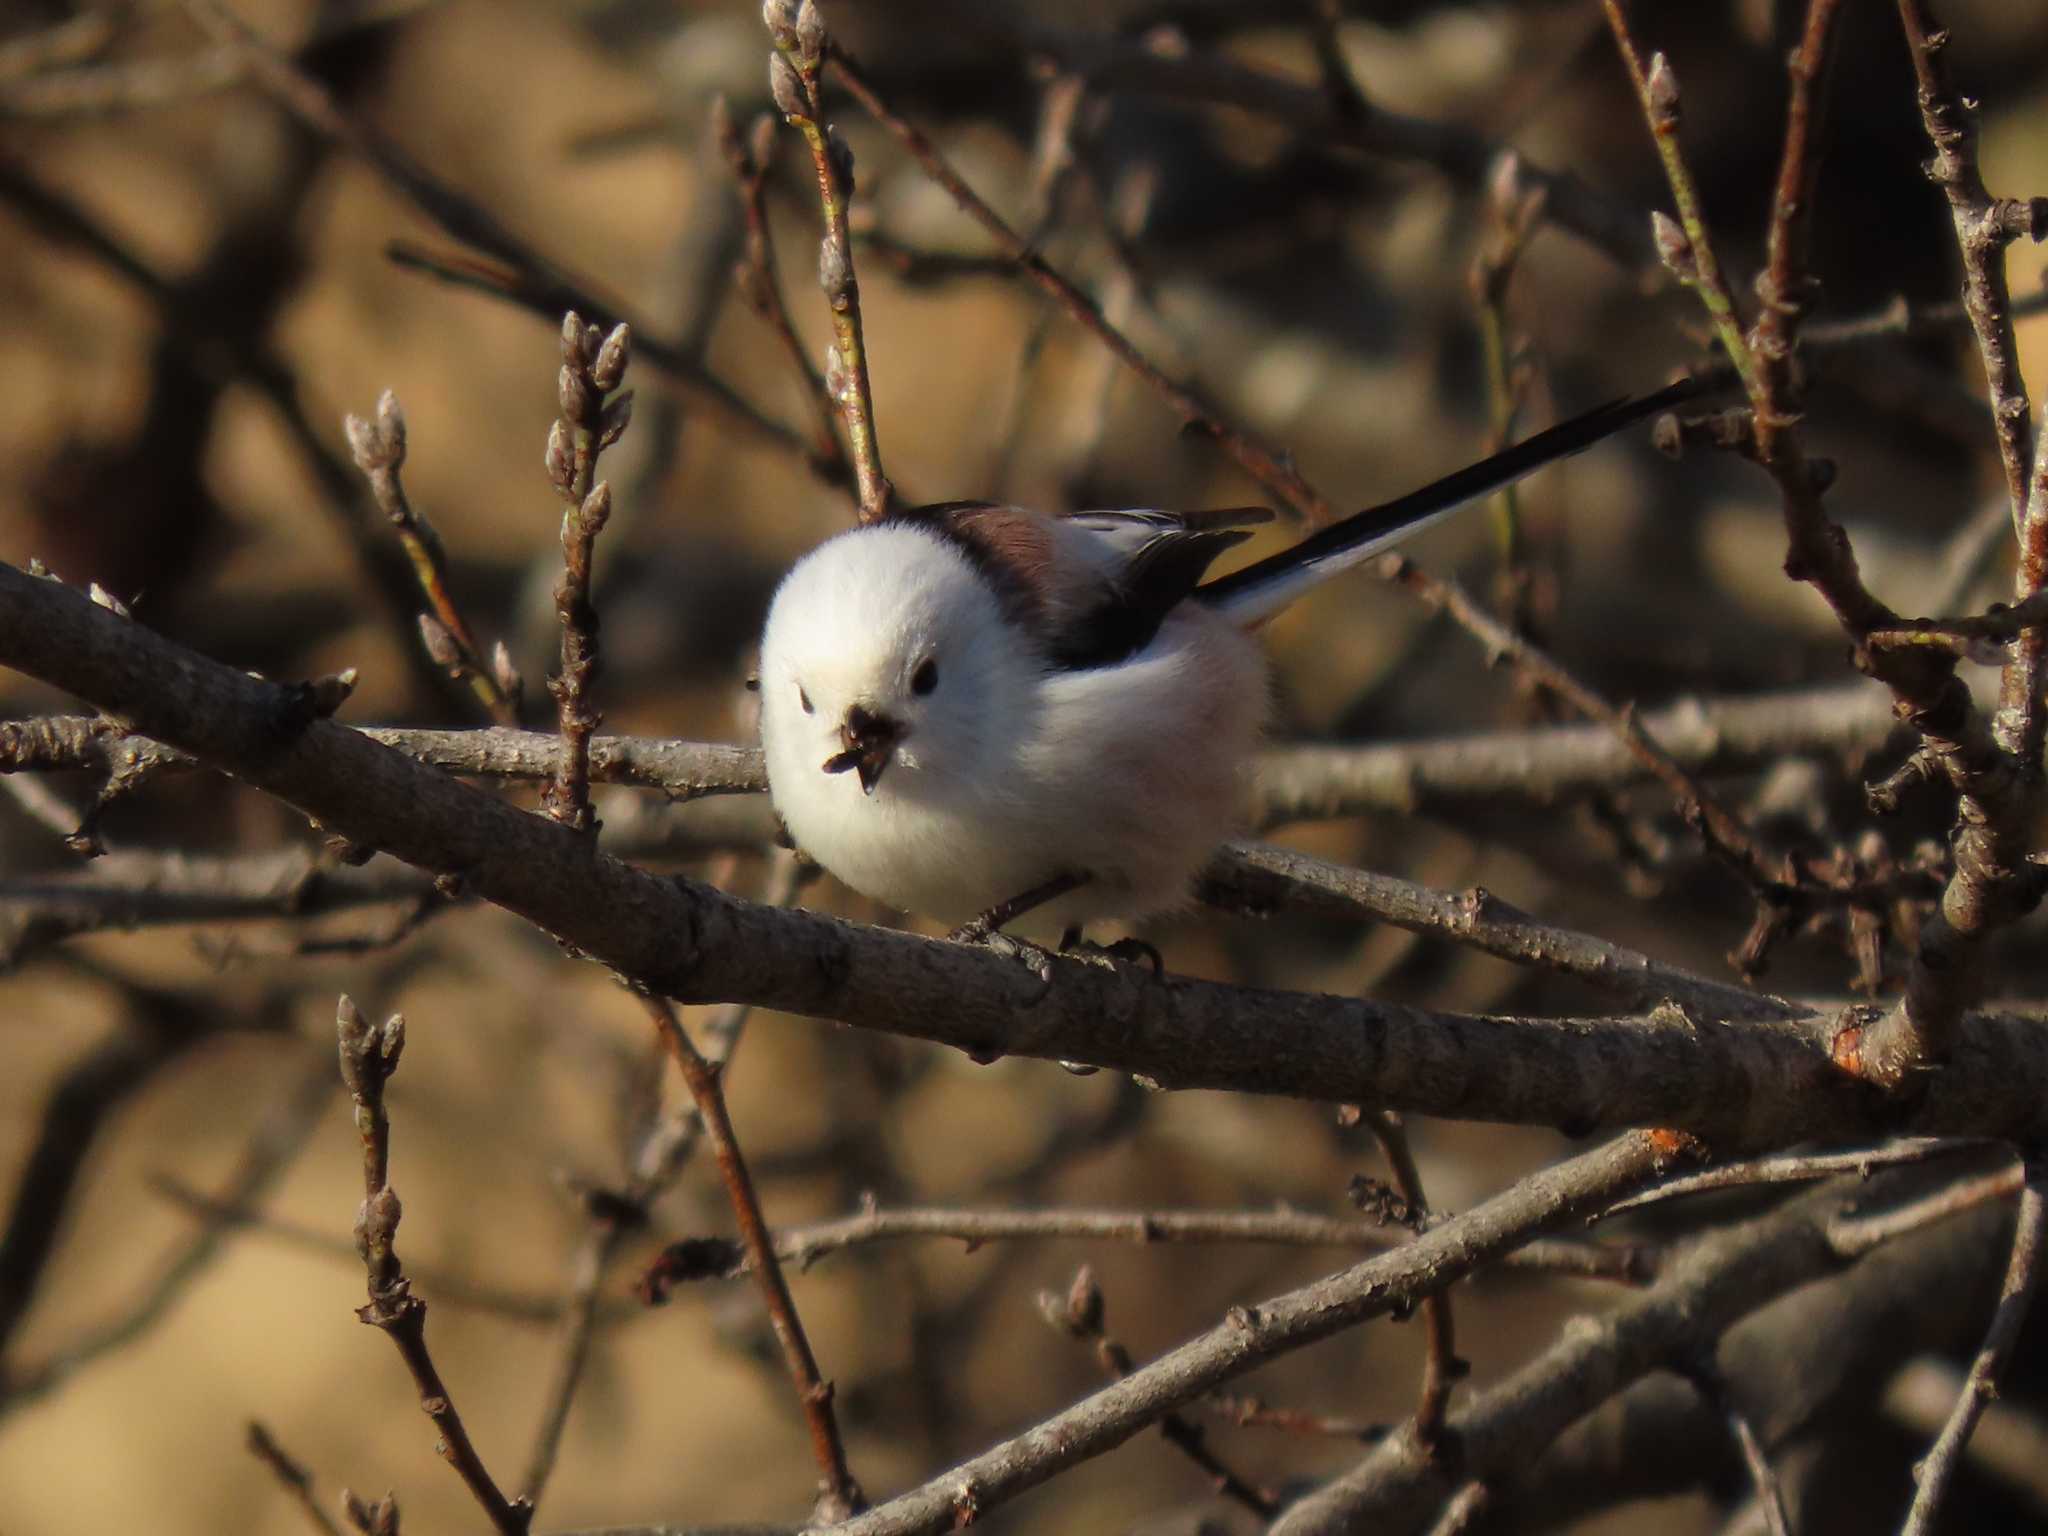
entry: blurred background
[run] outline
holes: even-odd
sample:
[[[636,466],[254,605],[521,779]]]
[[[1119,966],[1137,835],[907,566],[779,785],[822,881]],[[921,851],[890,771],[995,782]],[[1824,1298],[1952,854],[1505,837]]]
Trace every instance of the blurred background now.
[[[361,1187],[357,1146],[332,1067],[335,995],[408,1016],[410,1044],[391,1096],[401,1235],[442,1368],[488,1463],[517,1483],[556,1359],[558,1305],[590,1228],[584,1193],[616,1185],[649,1117],[675,1096],[629,997],[503,914],[403,887],[282,918],[53,935],[29,919],[76,860],[58,834],[98,786],[16,775],[0,796],[0,1176],[12,1192],[0,1257],[0,1530],[291,1531],[304,1519],[241,1442],[256,1417],[334,1493],[396,1490],[410,1530],[480,1528],[389,1346],[355,1321],[363,1271],[345,1245]],[[340,420],[395,390],[410,423],[407,487],[441,533],[468,620],[524,671],[527,724],[548,729],[559,509],[540,467],[555,404],[556,322],[391,261],[392,242],[459,249],[374,170],[282,112],[178,6],[11,0],[0,20],[0,557],[103,585],[152,627],[224,661],[287,679],[358,668],[350,722],[480,725],[476,701],[423,658],[398,547],[348,463]],[[1474,266],[1503,236],[1483,179],[1357,154],[1255,112],[1071,84],[1045,42],[1109,39],[1320,82],[1313,10],[1217,1],[943,5],[830,0],[827,23],[965,176],[1163,365],[1275,444],[1340,508],[1391,497],[1488,450],[1508,385],[1517,433],[1666,379],[1703,355],[1693,297],[1563,229],[1538,226],[1491,307],[1475,299]],[[710,118],[721,96],[743,136],[766,105],[767,39],[752,3],[237,0],[237,10],[357,116],[805,441],[812,410],[774,333],[734,290],[747,222]],[[728,1078],[735,1118],[778,1226],[884,1203],[1346,1208],[1347,1179],[1384,1170],[1369,1136],[1314,1106],[1138,1088],[774,1016],[754,1019]],[[857,248],[884,465],[911,502],[986,495],[1050,507],[1240,504],[1266,495],[1022,281],[874,123],[827,83],[858,171]],[[1732,456],[1658,457],[1638,431],[1525,486],[1515,545],[1479,510],[1416,543],[1421,565],[1465,580],[1611,698],[1643,704],[1853,680],[1840,635],[1811,590],[1785,581],[1775,494]],[[837,1254],[794,1282],[868,1492],[892,1492],[1069,1402],[1101,1379],[1090,1350],[1049,1330],[1032,1298],[1093,1265],[1113,1332],[1141,1359],[1344,1258],[1313,1250],[920,1243]],[[778,572],[852,515],[804,456],[636,362],[637,416],[604,465],[618,508],[597,552],[608,732],[745,740],[749,651]],[[660,1240],[732,1230],[719,1185],[698,1159],[603,1273],[599,1333],[536,1527],[796,1518],[813,1492],[801,1426],[750,1288],[711,1281],[650,1312],[630,1298]],[[1634,221],[1666,200],[1656,160],[1593,0],[1349,4],[1334,37],[1366,99],[1571,172]],[[1647,791],[1289,829],[1300,847],[1444,887],[1470,886],[1717,976],[1748,925],[1748,900]],[[2005,591],[2008,549],[1960,538],[2000,482],[1968,338],[1941,330],[1816,355],[1806,443],[1840,465],[1831,498],[1875,590],[1907,614]],[[1890,7],[1845,13],[1813,252],[1826,320],[1951,299],[1956,257]],[[1363,740],[1480,732],[1552,718],[1465,634],[1364,574],[1274,624],[1277,738]],[[1635,19],[1684,85],[1684,138],[1727,266],[1755,272],[1801,6],[1762,0],[1643,0]],[[1457,1009],[1566,1010],[1590,999],[1555,980],[1390,929],[1193,914],[1145,930],[1176,970]],[[1986,181],[2015,196],[2048,187],[2048,10],[1993,0],[1942,0],[1957,80],[1983,102]],[[106,811],[108,855],[300,856],[276,880],[332,868],[301,818],[219,778],[159,777]],[[1187,1461],[1150,1434],[988,1519],[999,1531],[1121,1531],[1187,1509],[1238,1529]],[[1409,1411],[1420,1330],[1381,1323],[1291,1357],[1247,1384],[1269,1401],[1372,1423]],[[1459,1352],[1495,1381],[1609,1291],[1507,1275],[1461,1291]],[[600,805],[622,851],[757,895],[776,879],[769,852],[618,791]],[[1817,1532],[1894,1518],[1921,1442],[1870,1396],[1857,1457],[1812,1457]],[[1457,1211],[1570,1146],[1551,1132],[1429,1123],[1412,1128],[1433,1205]],[[1861,750],[1729,783],[1767,821],[1794,777],[1784,839],[1843,839],[1862,827],[1860,780],[1897,759]],[[783,288],[808,357],[825,354],[809,164],[786,132],[764,190]],[[1217,1449],[1273,1487],[1347,1465],[1357,1444],[1215,1424]],[[1772,986],[1840,995],[1857,975],[1838,935],[1818,934],[1775,955]],[[1654,1514],[1669,1531],[1713,1530],[1742,1485],[1721,1475]],[[255,1227],[207,1222],[165,1184],[253,1204]],[[2037,928],[1998,952],[2017,988],[2041,995]],[[866,920],[896,921],[825,879],[802,899]],[[1956,1520],[2017,1517],[1989,1483],[1951,1504]],[[72,707],[8,675],[0,713]],[[2027,321],[2021,361],[2048,378],[2048,321]],[[1906,818],[1883,832],[1901,855],[1941,825]],[[2039,253],[2012,249],[2014,292],[2039,290]],[[1585,1529],[1639,1529],[1640,1504]]]

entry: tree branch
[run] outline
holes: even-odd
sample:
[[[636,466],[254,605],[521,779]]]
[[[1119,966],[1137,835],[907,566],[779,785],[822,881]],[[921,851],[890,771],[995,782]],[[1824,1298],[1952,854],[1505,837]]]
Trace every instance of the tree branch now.
[[[1052,961],[1048,979],[995,953],[746,903],[687,881],[653,876],[588,847],[587,840],[416,763],[318,715],[316,697],[208,661],[56,584],[0,566],[0,660],[71,691],[299,808],[338,834],[448,876],[660,993],[688,1001],[746,1001],[946,1043],[979,1055],[1004,1052],[1103,1065],[1177,1087],[1214,1086],[1473,1118],[1573,1126],[1662,1125],[1692,1132],[1726,1154],[1819,1138],[1903,1132],[2031,1137],[2048,1127],[2048,1037],[2031,1023],[1983,1013],[1965,1022],[1950,1066],[1914,1104],[1885,1106],[1835,1066],[1833,1021],[1815,1018],[1727,1029],[1673,1007],[1641,1016],[1555,1020],[1480,1018],[1140,974],[1073,958]]]

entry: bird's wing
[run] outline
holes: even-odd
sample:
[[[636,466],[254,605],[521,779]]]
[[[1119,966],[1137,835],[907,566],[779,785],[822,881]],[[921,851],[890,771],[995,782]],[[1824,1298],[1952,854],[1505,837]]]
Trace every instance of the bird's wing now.
[[[1273,521],[1274,511],[1261,505],[1187,510],[1137,509],[1103,510],[1077,512],[1061,520],[1066,525],[1084,529],[1128,556],[1156,541],[1184,535],[1249,528]]]
[[[1022,508],[980,501],[938,503],[900,515],[925,522],[943,533],[977,565],[1015,622],[1035,637],[1050,663],[1065,670],[1084,670],[1120,662],[1149,643],[1173,608],[1193,594],[1220,553],[1250,536],[1247,529],[1273,519],[1270,508],[1236,507],[1182,512],[1151,509],[1090,511],[1056,519]]]
[[[1099,550],[1102,582],[1094,601],[1078,608],[1061,625],[1052,654],[1059,665],[1076,670],[1113,665],[1150,643],[1169,613],[1197,589],[1215,560],[1226,550],[1250,537],[1249,528],[1273,520],[1271,509],[1253,506],[1181,511],[1138,509],[1082,512],[1062,520],[1062,526],[1087,533]]]

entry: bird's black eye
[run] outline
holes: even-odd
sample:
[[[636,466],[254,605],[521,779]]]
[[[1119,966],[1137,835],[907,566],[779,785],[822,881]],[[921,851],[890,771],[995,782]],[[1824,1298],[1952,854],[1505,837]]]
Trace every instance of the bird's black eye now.
[[[804,688],[799,684],[798,689],[799,702],[804,713],[808,715],[814,713],[814,705]]]
[[[935,660],[928,657],[920,663],[914,672],[911,681],[911,687],[914,694],[921,696],[929,695],[934,691],[938,683],[938,671]]]

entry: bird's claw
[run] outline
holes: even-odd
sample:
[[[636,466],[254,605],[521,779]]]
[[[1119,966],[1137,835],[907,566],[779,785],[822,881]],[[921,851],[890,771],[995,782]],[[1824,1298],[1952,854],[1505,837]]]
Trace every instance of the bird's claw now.
[[[1159,950],[1149,942],[1133,937],[1122,938],[1105,945],[1084,938],[1077,927],[1063,935],[1059,953],[1103,964],[1143,962],[1149,966],[1154,982],[1164,980],[1165,966]]]
[[[988,943],[997,930],[986,913],[958,926],[948,934],[949,942],[973,945],[982,945]]]
[[[948,936],[950,941],[982,947],[1006,958],[1020,961],[1036,978],[1040,984],[1038,991],[1023,1003],[1023,1007],[1033,1007],[1043,1000],[1053,986],[1053,955],[1043,948],[1026,940],[1018,939],[989,924],[985,919],[978,918],[956,929]]]

